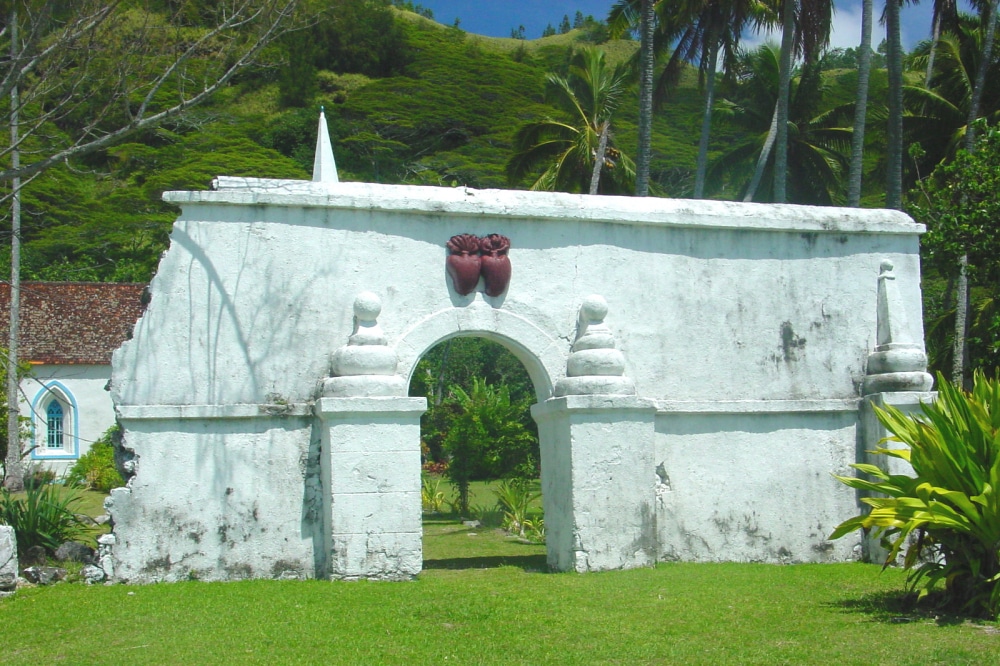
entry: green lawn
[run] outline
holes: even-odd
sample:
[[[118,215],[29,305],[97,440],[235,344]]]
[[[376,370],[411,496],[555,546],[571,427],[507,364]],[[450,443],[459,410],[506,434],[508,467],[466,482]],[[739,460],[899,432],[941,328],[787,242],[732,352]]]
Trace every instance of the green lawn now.
[[[4,627],[4,663],[142,664],[319,663],[354,664],[522,664],[663,663],[686,664],[1000,664],[1000,632],[995,624],[984,626],[893,611],[903,575],[868,565],[665,564],[652,569],[582,575],[537,573],[516,565],[484,569],[428,569],[413,583],[356,583],[252,581],[216,584],[194,582],[137,587],[65,585],[21,591],[15,598],[0,601],[0,626]]]
[[[216,584],[194,582],[133,587],[68,584],[25,590],[0,603],[4,664],[39,664],[60,661],[76,664],[285,664],[314,663],[355,664],[888,664],[1000,664],[1000,629],[996,623],[981,624],[900,609],[903,572],[865,565],[662,564],[653,569],[580,575],[544,573],[544,546],[522,544],[493,529],[466,527],[456,520],[436,517],[425,520],[425,571],[411,583],[372,583],[251,581]]]

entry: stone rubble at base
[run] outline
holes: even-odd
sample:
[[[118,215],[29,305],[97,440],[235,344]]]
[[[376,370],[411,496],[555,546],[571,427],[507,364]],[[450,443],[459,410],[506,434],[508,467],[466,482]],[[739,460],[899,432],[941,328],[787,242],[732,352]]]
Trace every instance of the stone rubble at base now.
[[[18,565],[16,537],[13,527],[0,524],[0,597],[12,594],[16,590],[18,575]]]

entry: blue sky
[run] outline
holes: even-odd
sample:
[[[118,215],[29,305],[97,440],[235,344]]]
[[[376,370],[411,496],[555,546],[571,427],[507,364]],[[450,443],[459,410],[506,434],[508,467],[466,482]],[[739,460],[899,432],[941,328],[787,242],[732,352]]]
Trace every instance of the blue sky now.
[[[461,27],[469,32],[498,37],[509,37],[511,29],[524,24],[526,36],[530,39],[540,37],[542,30],[550,23],[557,27],[563,16],[568,15],[571,20],[577,11],[604,19],[615,0],[414,0],[414,4],[420,4],[432,10],[438,23],[450,24],[459,17]],[[860,0],[835,0],[834,28],[831,43],[834,47],[854,47],[860,42]],[[924,0],[920,5],[905,5],[902,10],[902,24],[904,48],[910,50],[918,42],[929,37],[932,0]],[[873,44],[879,44],[885,31],[876,23],[875,30],[879,35],[873,35]],[[883,3],[876,0],[876,14],[880,14]],[[751,43],[762,40],[748,35]]]

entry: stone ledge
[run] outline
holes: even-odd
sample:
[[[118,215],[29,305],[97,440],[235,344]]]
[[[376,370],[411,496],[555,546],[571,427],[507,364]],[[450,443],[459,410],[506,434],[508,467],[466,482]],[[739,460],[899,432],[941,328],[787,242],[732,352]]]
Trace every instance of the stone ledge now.
[[[555,397],[532,406],[531,413],[537,418],[546,418],[561,411],[588,412],[617,411],[642,412],[654,412],[656,408],[655,401],[631,395],[599,394],[590,395],[570,395]]]
[[[163,200],[178,204],[245,205],[314,207],[399,213],[442,215],[470,215],[498,218],[573,220],[641,226],[686,227],[841,234],[848,233],[921,234],[926,228],[899,211],[752,203],[588,195],[501,190],[345,182],[337,183],[313,183],[309,181],[219,177],[214,180],[216,191],[170,191],[163,194]]]
[[[426,398],[420,397],[325,397],[319,399],[315,406],[315,413],[320,416],[331,414],[369,413],[376,414],[401,413],[423,413],[427,408]]]
[[[193,419],[239,419],[300,417],[312,417],[314,406],[310,403],[265,403],[263,404],[240,404],[164,405],[134,405],[117,407],[118,418],[123,421]]]
[[[787,413],[857,412],[862,398],[807,400],[749,400],[727,401],[687,401],[655,400],[658,414],[734,414]]]

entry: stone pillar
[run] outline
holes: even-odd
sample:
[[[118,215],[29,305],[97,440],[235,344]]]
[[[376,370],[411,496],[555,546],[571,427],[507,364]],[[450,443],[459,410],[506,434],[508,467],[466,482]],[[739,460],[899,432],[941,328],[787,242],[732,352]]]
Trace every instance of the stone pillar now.
[[[651,401],[627,395],[575,395],[554,398],[533,406],[532,412],[547,445],[542,448],[543,492],[549,567],[559,571],[574,570],[578,572],[609,570],[650,566],[655,563],[655,470],[653,446],[655,407]]]
[[[919,414],[921,402],[928,403],[935,399],[936,394],[930,391],[934,380],[926,371],[927,357],[922,344],[912,339],[906,313],[893,271],[893,264],[887,260],[882,262],[878,283],[877,318],[877,346],[868,358],[860,412],[859,462],[877,465],[890,474],[913,475],[913,469],[902,459],[872,453],[878,448],[900,448],[904,444],[881,441],[892,434],[878,420],[874,408],[894,407],[907,414]],[[880,544],[879,534],[863,534],[862,555],[866,561],[884,563],[887,552]]]
[[[330,577],[341,579],[407,579],[418,574],[422,565],[422,533],[420,483],[420,416],[426,409],[426,398],[405,398],[405,381],[396,375],[397,358],[376,320],[381,310],[380,298],[371,292],[362,292],[354,302],[355,328],[346,345],[338,349],[332,359],[332,376],[324,380],[316,411],[322,431],[322,474],[325,496],[326,531],[330,536]]]
[[[15,593],[18,577],[18,562],[15,531],[11,526],[0,525],[0,597]]]
[[[325,396],[317,402],[317,414],[322,425],[322,475],[327,492],[330,541],[330,575],[336,579],[408,579],[420,572],[422,564],[422,535],[420,481],[420,416],[426,409],[426,398],[385,397],[338,398]]]
[[[594,571],[651,566],[655,561],[655,525],[654,402],[635,396],[635,385],[624,373],[624,355],[616,349],[614,335],[604,323],[608,305],[601,296],[589,296],[580,309],[577,337],[567,363],[567,377],[556,383],[554,397],[531,408],[542,437],[543,498],[545,514],[549,566],[556,570]]]

